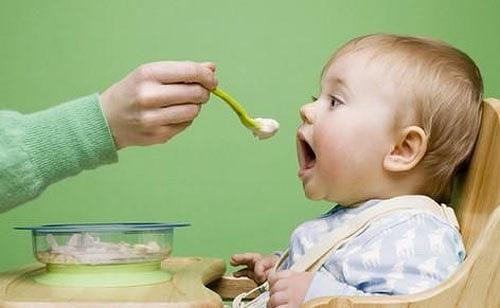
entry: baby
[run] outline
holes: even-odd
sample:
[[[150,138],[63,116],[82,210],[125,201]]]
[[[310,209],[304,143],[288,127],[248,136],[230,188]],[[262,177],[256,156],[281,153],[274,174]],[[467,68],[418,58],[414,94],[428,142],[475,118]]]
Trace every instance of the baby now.
[[[434,287],[451,275],[464,260],[465,252],[459,230],[449,222],[429,213],[409,211],[397,211],[371,223],[364,231],[348,241],[331,254],[316,272],[295,272],[289,268],[321,240],[321,236],[356,221],[360,214],[384,200],[400,196],[415,195],[428,196],[438,202],[449,202],[453,177],[470,155],[479,131],[483,88],[480,73],[473,61],[464,53],[449,45],[432,39],[378,34],[356,38],[339,49],[326,64],[322,72],[321,91],[318,97],[300,109],[302,124],[297,131],[297,144],[300,169],[298,174],[307,197],[314,200],[324,200],[340,204],[319,218],[302,224],[292,233],[287,256],[276,272],[271,270],[280,258],[278,254],[264,257],[254,252],[232,255],[231,265],[247,265],[236,276],[246,275],[259,283],[268,281],[270,290],[259,297],[269,307],[297,307],[304,301],[323,296],[346,295],[391,295],[416,293]]]

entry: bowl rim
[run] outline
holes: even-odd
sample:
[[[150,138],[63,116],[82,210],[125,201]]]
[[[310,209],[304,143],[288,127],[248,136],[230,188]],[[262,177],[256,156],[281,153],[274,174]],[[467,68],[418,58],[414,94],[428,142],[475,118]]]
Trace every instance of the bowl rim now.
[[[59,233],[63,234],[66,233],[89,232],[131,232],[154,231],[168,231],[178,227],[183,227],[190,226],[190,223],[176,223],[154,222],[119,222],[115,223],[87,223],[65,224],[50,224],[31,226],[13,227],[17,230],[28,230],[34,233]]]

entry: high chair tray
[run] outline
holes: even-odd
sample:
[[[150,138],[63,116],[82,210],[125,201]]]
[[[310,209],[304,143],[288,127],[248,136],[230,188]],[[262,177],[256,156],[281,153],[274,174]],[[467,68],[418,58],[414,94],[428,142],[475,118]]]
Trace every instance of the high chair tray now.
[[[162,268],[171,273],[172,277],[169,281],[145,286],[93,288],[69,287],[59,287],[49,286],[35,282],[31,277],[39,272],[45,271],[45,267],[41,265],[34,265],[15,271],[0,273],[0,307],[119,307],[224,307],[219,295],[204,286],[221,277],[225,271],[224,260],[212,258],[185,257],[179,258],[174,257],[163,261]]]

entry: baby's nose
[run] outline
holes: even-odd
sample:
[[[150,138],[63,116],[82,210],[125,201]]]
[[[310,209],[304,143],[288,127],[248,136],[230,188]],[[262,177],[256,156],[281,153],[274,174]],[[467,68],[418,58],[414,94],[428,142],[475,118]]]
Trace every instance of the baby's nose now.
[[[314,120],[314,117],[313,104],[311,103],[304,105],[300,108],[300,115],[303,122],[309,124],[313,124]]]

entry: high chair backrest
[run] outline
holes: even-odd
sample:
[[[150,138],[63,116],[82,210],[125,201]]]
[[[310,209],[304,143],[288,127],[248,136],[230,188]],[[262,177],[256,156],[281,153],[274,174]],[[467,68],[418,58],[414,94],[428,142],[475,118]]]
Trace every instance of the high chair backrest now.
[[[472,158],[465,174],[458,186],[459,191],[456,204],[453,204],[461,227],[461,231],[467,251],[471,249],[476,241],[480,233],[484,228],[493,211],[500,205],[500,100],[494,99],[488,99],[484,101],[481,129],[473,154]]]

